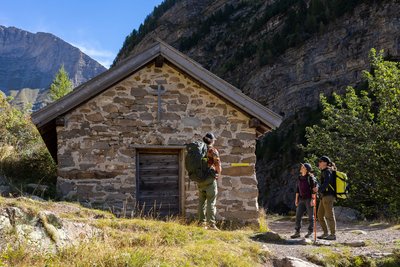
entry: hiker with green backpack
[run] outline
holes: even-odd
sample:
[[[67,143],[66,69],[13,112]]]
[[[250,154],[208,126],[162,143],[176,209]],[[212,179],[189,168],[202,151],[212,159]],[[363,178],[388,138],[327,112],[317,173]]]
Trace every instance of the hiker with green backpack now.
[[[300,166],[300,174],[297,180],[296,193],[295,199],[296,211],[296,216],[295,233],[290,238],[296,238],[300,237],[300,231],[302,223],[302,216],[306,210],[309,220],[308,231],[305,237],[308,238],[312,235],[314,227],[314,216],[313,212],[314,200],[313,196],[318,190],[318,184],[315,177],[312,173],[312,166],[308,163],[302,163]]]
[[[336,167],[334,163],[327,156],[323,156],[319,158],[318,167],[321,171],[320,180],[321,185],[318,191],[320,195],[320,201],[317,214],[318,220],[321,226],[323,231],[322,235],[318,236],[319,239],[332,240],[336,240],[336,222],[333,205],[336,199],[336,193],[334,188],[336,187],[334,172],[336,171]],[[328,232],[328,226],[329,227],[330,235]]]
[[[207,229],[218,230],[216,223],[216,201],[218,190],[217,180],[220,178],[222,170],[220,158],[218,150],[214,146],[216,139],[213,133],[207,133],[203,138],[203,142],[198,141],[188,144],[187,145],[187,154],[185,158],[185,166],[189,175],[189,179],[196,182],[197,184],[199,196],[198,215],[200,225]]]

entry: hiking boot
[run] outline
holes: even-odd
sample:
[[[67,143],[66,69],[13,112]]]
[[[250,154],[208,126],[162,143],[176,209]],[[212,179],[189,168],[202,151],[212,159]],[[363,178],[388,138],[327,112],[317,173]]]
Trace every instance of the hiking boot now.
[[[330,235],[329,235],[324,239],[327,240],[336,240],[336,235],[332,234]]]
[[[314,233],[311,231],[310,231],[303,237],[308,238]]]
[[[297,231],[292,235],[289,237],[292,238],[292,239],[300,237],[300,232],[297,232]]]
[[[202,222],[198,225],[201,227],[205,229],[208,229],[207,223],[206,222]]]
[[[215,224],[211,224],[208,229],[217,231],[221,231],[220,230]]]
[[[317,237],[319,239],[326,239],[329,235],[326,233],[323,234]]]

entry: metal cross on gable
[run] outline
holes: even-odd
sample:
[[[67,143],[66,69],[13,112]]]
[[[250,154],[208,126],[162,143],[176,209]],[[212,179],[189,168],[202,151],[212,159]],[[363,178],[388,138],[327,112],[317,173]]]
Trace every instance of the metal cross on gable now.
[[[156,85],[150,85],[150,88],[153,90],[149,90],[152,95],[157,95],[157,121],[160,122],[161,120],[162,107],[161,106],[162,102],[161,104],[162,98],[161,100],[161,95],[165,94],[166,90],[164,86],[162,84],[158,84]]]

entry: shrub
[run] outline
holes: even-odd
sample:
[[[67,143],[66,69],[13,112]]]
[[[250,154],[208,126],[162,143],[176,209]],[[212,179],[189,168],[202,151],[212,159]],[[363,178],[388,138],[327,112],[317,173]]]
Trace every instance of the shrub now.
[[[56,166],[45,146],[37,130],[30,120],[29,113],[27,110],[19,110],[9,104],[10,99],[7,99],[0,93],[0,175],[4,177],[8,182],[16,188],[20,188],[24,189],[27,183],[35,183],[50,186],[50,192],[45,193],[49,196],[53,196],[55,191],[55,185]]]

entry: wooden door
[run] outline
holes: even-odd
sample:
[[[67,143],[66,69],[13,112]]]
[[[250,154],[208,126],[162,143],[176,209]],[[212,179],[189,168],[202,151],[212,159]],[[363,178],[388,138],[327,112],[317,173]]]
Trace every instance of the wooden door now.
[[[139,152],[137,155],[138,159],[137,160],[138,165],[137,172],[137,196],[139,212],[146,216],[161,217],[174,215],[178,215],[180,211],[179,191],[179,151],[173,152],[164,152]]]

